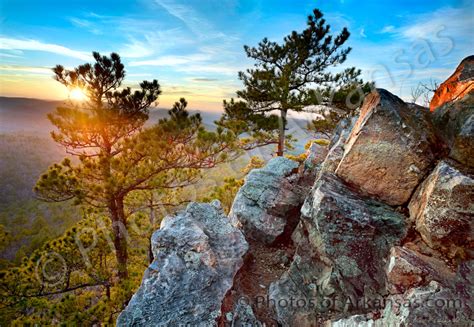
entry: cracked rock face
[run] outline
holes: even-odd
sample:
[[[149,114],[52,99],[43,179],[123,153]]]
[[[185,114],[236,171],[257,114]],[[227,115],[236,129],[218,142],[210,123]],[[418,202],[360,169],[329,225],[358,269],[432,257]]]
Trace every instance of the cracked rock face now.
[[[474,318],[474,312],[472,306],[472,300],[474,268],[474,261],[469,261],[460,265],[456,276],[450,285],[443,285],[436,281],[431,281],[428,285],[409,289],[406,293],[390,296],[384,301],[385,308],[374,317],[374,315],[358,315],[347,317],[337,320],[326,322],[325,326],[330,327],[370,327],[403,326],[437,327],[458,326],[472,326],[472,322]]]
[[[399,98],[384,89],[378,89],[367,96],[361,109],[361,113],[345,145],[344,155],[336,170],[336,174],[350,184],[355,186],[364,193],[380,200],[390,205],[402,205],[408,201],[413,191],[429,170],[436,157],[440,143],[435,134],[428,109],[419,106],[406,104]]]
[[[241,231],[232,226],[222,211],[219,203],[216,201],[211,204],[192,203],[182,212],[174,216],[165,217],[160,228],[152,235],[152,245],[154,260],[145,273],[141,286],[117,320],[117,326],[176,326],[180,325],[205,326],[217,325],[216,320],[221,314],[221,303],[227,291],[231,288],[234,276],[243,263],[243,257],[248,249],[248,245]]]
[[[266,166],[262,168],[252,170],[245,179],[245,183],[238,192],[236,196],[232,207],[229,214],[229,218],[233,225],[241,228],[248,239],[269,244],[275,241],[278,236],[282,235],[287,224],[288,218],[292,215],[294,211],[299,209],[310,186],[306,187],[299,184],[299,177],[297,173],[298,163],[292,160],[282,157],[278,157],[270,160]]]
[[[344,153],[345,143],[350,135],[352,129],[356,122],[358,117],[354,117],[350,118],[345,118],[340,121],[336,127],[331,142],[329,146],[329,150],[322,165],[320,173],[327,172],[334,173],[342,158]]]
[[[391,293],[402,293],[411,288],[425,285],[434,280],[440,283],[445,284],[454,279],[454,274],[447,266],[444,262],[436,258],[427,256],[406,247],[395,246],[391,250],[390,256],[388,261],[386,273],[389,284],[389,289]]]
[[[455,281],[448,287],[444,286],[436,281],[432,281],[426,286],[411,289],[402,295],[397,295],[389,298],[381,319],[376,321],[375,326],[450,326],[471,326],[474,317],[474,313],[472,307],[472,300],[474,268],[474,261],[469,261],[460,265]],[[406,305],[397,305],[397,303],[401,303]]]
[[[384,265],[391,247],[399,242],[406,235],[405,218],[391,208],[381,203],[359,195],[332,174],[324,172],[302,208],[302,218],[293,236],[298,249],[290,268],[280,280],[271,285],[269,293],[271,299],[280,304],[275,307],[279,322],[286,326],[311,326],[314,321],[331,310],[336,311],[344,309],[344,299],[364,296],[373,297],[384,295],[386,287]],[[283,304],[292,300],[296,303],[307,303],[301,307]],[[332,301],[333,305],[329,308],[324,306]]]
[[[474,239],[474,179],[473,175],[463,171],[453,162],[442,160],[417,190],[409,204],[410,218],[423,239],[429,246],[455,256],[463,247],[467,249],[472,248],[472,243]]]

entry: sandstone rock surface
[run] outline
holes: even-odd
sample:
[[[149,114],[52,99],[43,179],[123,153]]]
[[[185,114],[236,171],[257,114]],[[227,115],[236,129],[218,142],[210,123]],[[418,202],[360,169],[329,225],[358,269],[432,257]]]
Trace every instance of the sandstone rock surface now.
[[[468,56],[459,65],[455,71],[446,81],[442,83],[436,91],[430,103],[430,110],[434,111],[443,104],[461,99],[470,92],[474,90],[474,56]]]
[[[299,209],[311,185],[302,186],[298,182],[300,177],[297,173],[298,163],[292,160],[282,157],[278,157],[270,160],[267,165],[262,168],[253,170],[246,176],[244,184],[238,192],[229,214],[229,218],[233,225],[242,229],[247,239],[270,244],[275,241],[278,236],[282,235],[287,225],[289,219],[293,218],[298,219]]]
[[[355,116],[350,118],[345,118],[340,121],[336,127],[334,134],[329,145],[329,149],[321,168],[320,173],[327,172],[334,173],[342,158],[344,153],[344,146],[358,117]]]
[[[456,278],[450,286],[444,286],[435,281],[430,282],[428,285],[411,289],[403,294],[395,295],[387,298],[384,304],[384,308],[376,318],[365,315],[357,315],[329,322],[325,326],[340,327],[350,327],[354,326],[361,327],[412,326],[428,327],[471,326],[474,318],[474,312],[472,306],[473,279],[474,273],[473,269],[474,265],[473,261],[468,261],[460,265]]]
[[[310,326],[319,316],[327,313],[329,309],[324,307],[324,299],[332,299],[334,306],[332,310],[342,310],[344,306],[343,301],[339,303],[336,299],[352,297],[358,298],[362,294],[369,296],[380,296],[385,293],[385,272],[382,264],[388,256],[390,248],[401,240],[405,235],[405,220],[403,216],[384,204],[359,195],[331,173],[323,173],[302,209],[302,219],[293,237],[297,246],[297,250],[290,268],[279,281],[272,284],[269,291],[270,298],[277,303],[294,299],[295,303],[300,300],[308,305],[302,307],[277,305],[276,310],[279,322],[286,326]],[[315,301],[311,306],[310,301]]]
[[[358,187],[362,192],[379,199],[390,205],[402,205],[408,201],[413,191],[423,178],[436,158],[438,142],[427,109],[414,105],[407,105],[402,100],[385,90],[378,89],[367,96],[361,109],[361,114],[352,131],[347,142],[344,155],[335,173],[347,182]]]
[[[474,179],[473,175],[463,171],[451,162],[443,160],[441,161],[418,189],[409,204],[410,218],[414,223],[423,240],[431,247],[454,255],[463,249],[472,249],[472,244],[474,240]]]
[[[154,233],[152,239],[152,245],[154,260],[145,273],[142,284],[118,319],[117,326],[177,326],[181,325],[204,326],[210,326],[217,325],[216,320],[220,315],[221,303],[227,291],[231,288],[234,276],[242,264],[242,258],[248,249],[248,245],[241,231],[232,226],[221,210],[218,201],[211,204],[203,204],[193,203],[189,204],[186,210],[174,216],[169,216],[164,219],[159,230]]]
[[[387,279],[389,283],[388,288],[391,293],[403,293],[408,289],[425,285],[434,280],[444,285],[454,279],[454,274],[443,261],[436,258],[430,257],[405,247],[400,246],[396,246],[391,249],[387,267]]]
[[[433,123],[444,143],[448,144],[450,157],[467,166],[474,167],[474,89],[463,98],[453,102],[446,103],[436,109],[432,115]]]

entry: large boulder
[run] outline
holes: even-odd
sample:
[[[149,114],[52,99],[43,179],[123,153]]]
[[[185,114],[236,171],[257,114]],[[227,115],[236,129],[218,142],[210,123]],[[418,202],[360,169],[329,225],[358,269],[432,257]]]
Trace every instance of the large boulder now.
[[[407,203],[416,187],[426,175],[437,156],[439,143],[430,119],[430,112],[425,108],[411,104],[407,104],[391,93],[382,89],[378,89],[367,96],[362,107],[360,116],[353,129],[345,146],[344,155],[336,170],[336,174],[347,182],[359,188],[362,192],[379,199],[390,205],[401,205]]]
[[[376,314],[350,316],[338,320],[328,321],[325,326],[338,327],[370,327],[403,326],[426,327],[471,326],[474,319],[474,312],[472,306],[472,300],[474,268],[474,261],[469,261],[460,265],[457,276],[450,285],[443,285],[436,281],[431,281],[428,285],[410,289],[404,293],[391,296],[385,299],[381,307],[382,310]]]
[[[446,81],[441,84],[435,92],[430,104],[430,110],[435,111],[439,107],[446,103],[458,100],[462,98],[470,92],[474,90],[474,55],[465,58],[459,65],[455,71]]]
[[[450,151],[449,156],[463,164],[474,167],[474,56],[469,56],[462,61],[452,76],[449,77],[436,91],[429,107],[433,111],[433,122],[440,136],[449,147]]]
[[[424,241],[431,247],[450,254],[451,256],[458,255],[465,256],[465,250],[473,249],[474,235],[474,178],[472,174],[464,171],[453,162],[442,160],[420,186],[417,190],[409,204],[410,217]]]
[[[320,174],[327,172],[334,173],[336,170],[343,156],[345,147],[344,146],[346,141],[350,134],[352,129],[356,122],[358,117],[354,116],[355,117],[348,117],[344,118],[340,121],[336,127],[332,137],[329,145],[329,149],[321,168]]]
[[[474,267],[474,261],[469,261],[460,265],[456,278],[451,285],[445,286],[436,281],[432,281],[426,286],[411,289],[403,294],[393,296],[389,298],[381,319],[377,321],[375,326],[424,326],[428,327],[455,326],[471,326],[474,319],[474,312],[472,307],[472,303]]]
[[[376,201],[359,195],[333,174],[323,173],[303,206],[301,220],[293,236],[297,249],[294,259],[288,271],[276,282],[271,285],[268,296],[276,303],[275,308],[279,322],[286,326],[311,326],[318,317],[327,314],[329,310],[342,310],[345,306],[344,301],[338,303],[337,299],[358,298],[365,296],[380,296],[386,293],[384,264],[389,254],[390,248],[402,239],[406,232],[404,216],[396,212],[388,206]],[[327,307],[326,299],[334,305]]]
[[[440,136],[450,149],[449,154],[450,157],[467,166],[474,167],[474,90],[462,98],[452,102],[448,102],[437,108],[432,114],[432,119],[437,131]]]
[[[441,260],[437,258],[428,256],[404,246],[396,246],[391,249],[386,271],[387,273],[388,287],[390,292],[395,294],[402,293],[411,288],[427,285],[429,282],[434,280],[442,284],[449,283],[454,277],[454,272],[450,270],[448,266]]]
[[[253,170],[246,176],[244,184],[238,192],[235,198],[229,214],[229,218],[233,225],[242,229],[247,239],[268,244],[273,243],[279,236],[283,234],[287,225],[298,221],[299,215],[299,210],[310,187],[311,183],[301,184],[298,172],[298,163],[284,157],[272,158],[263,168]]]
[[[247,251],[248,245],[241,231],[232,226],[221,210],[217,200],[211,204],[203,204],[193,203],[189,204],[186,210],[174,216],[165,217],[160,228],[152,235],[152,248],[154,256],[154,260],[145,273],[141,286],[117,320],[117,326],[176,326],[180,325],[201,326],[212,326],[217,325],[216,320],[221,314],[221,304],[226,293],[232,286],[234,277],[243,262],[243,256]]]

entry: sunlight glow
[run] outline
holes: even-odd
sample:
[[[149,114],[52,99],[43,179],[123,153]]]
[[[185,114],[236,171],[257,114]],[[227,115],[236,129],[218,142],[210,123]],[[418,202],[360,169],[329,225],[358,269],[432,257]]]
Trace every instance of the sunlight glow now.
[[[79,88],[75,88],[71,90],[69,94],[70,99],[77,101],[83,101],[87,99],[87,97],[83,90]]]

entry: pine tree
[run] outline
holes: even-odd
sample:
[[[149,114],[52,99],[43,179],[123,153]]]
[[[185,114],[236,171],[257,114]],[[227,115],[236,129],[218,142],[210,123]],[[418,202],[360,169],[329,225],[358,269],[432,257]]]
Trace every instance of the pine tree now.
[[[343,76],[345,72],[335,74],[329,71],[329,68],[342,64],[351,50],[351,47],[343,47],[350,34],[345,27],[336,37],[330,34],[330,27],[319,10],[315,9],[312,15],[308,16],[307,26],[303,31],[299,32],[294,31],[289,35],[285,37],[282,44],[264,39],[255,47],[244,46],[247,56],[255,60],[255,67],[239,74],[239,78],[244,82],[244,89],[237,92],[238,96],[247,102],[249,106],[254,112],[263,113],[274,111],[279,111],[280,115],[278,148],[277,155],[282,156],[284,151],[285,143],[285,130],[287,113],[291,110],[300,111],[309,104],[311,85],[323,86],[336,82]]]
[[[58,130],[52,133],[54,140],[64,146],[69,154],[79,157],[79,164],[66,159],[61,163],[53,165],[39,180],[35,188],[38,197],[47,201],[63,201],[73,199],[79,204],[85,205],[107,213],[111,222],[119,279],[128,277],[127,265],[128,259],[127,240],[128,236],[127,221],[132,212],[126,206],[127,198],[137,192],[164,189],[179,188],[196,182],[200,169],[212,167],[228,159],[233,149],[234,138],[232,132],[225,132],[220,128],[215,132],[208,132],[202,126],[202,121],[199,115],[190,115],[186,110],[186,101],[182,98],[169,112],[170,118],[161,120],[151,128],[144,129],[143,126],[148,118],[149,107],[156,101],[161,92],[158,80],[141,82],[139,90],[133,92],[130,88],[118,89],[125,76],[124,67],[118,55],[113,53],[108,57],[93,53],[96,63],[82,65],[71,71],[65,70],[61,65],[54,68],[56,79],[69,88],[80,87],[88,95],[88,101],[58,108],[49,118]]]

